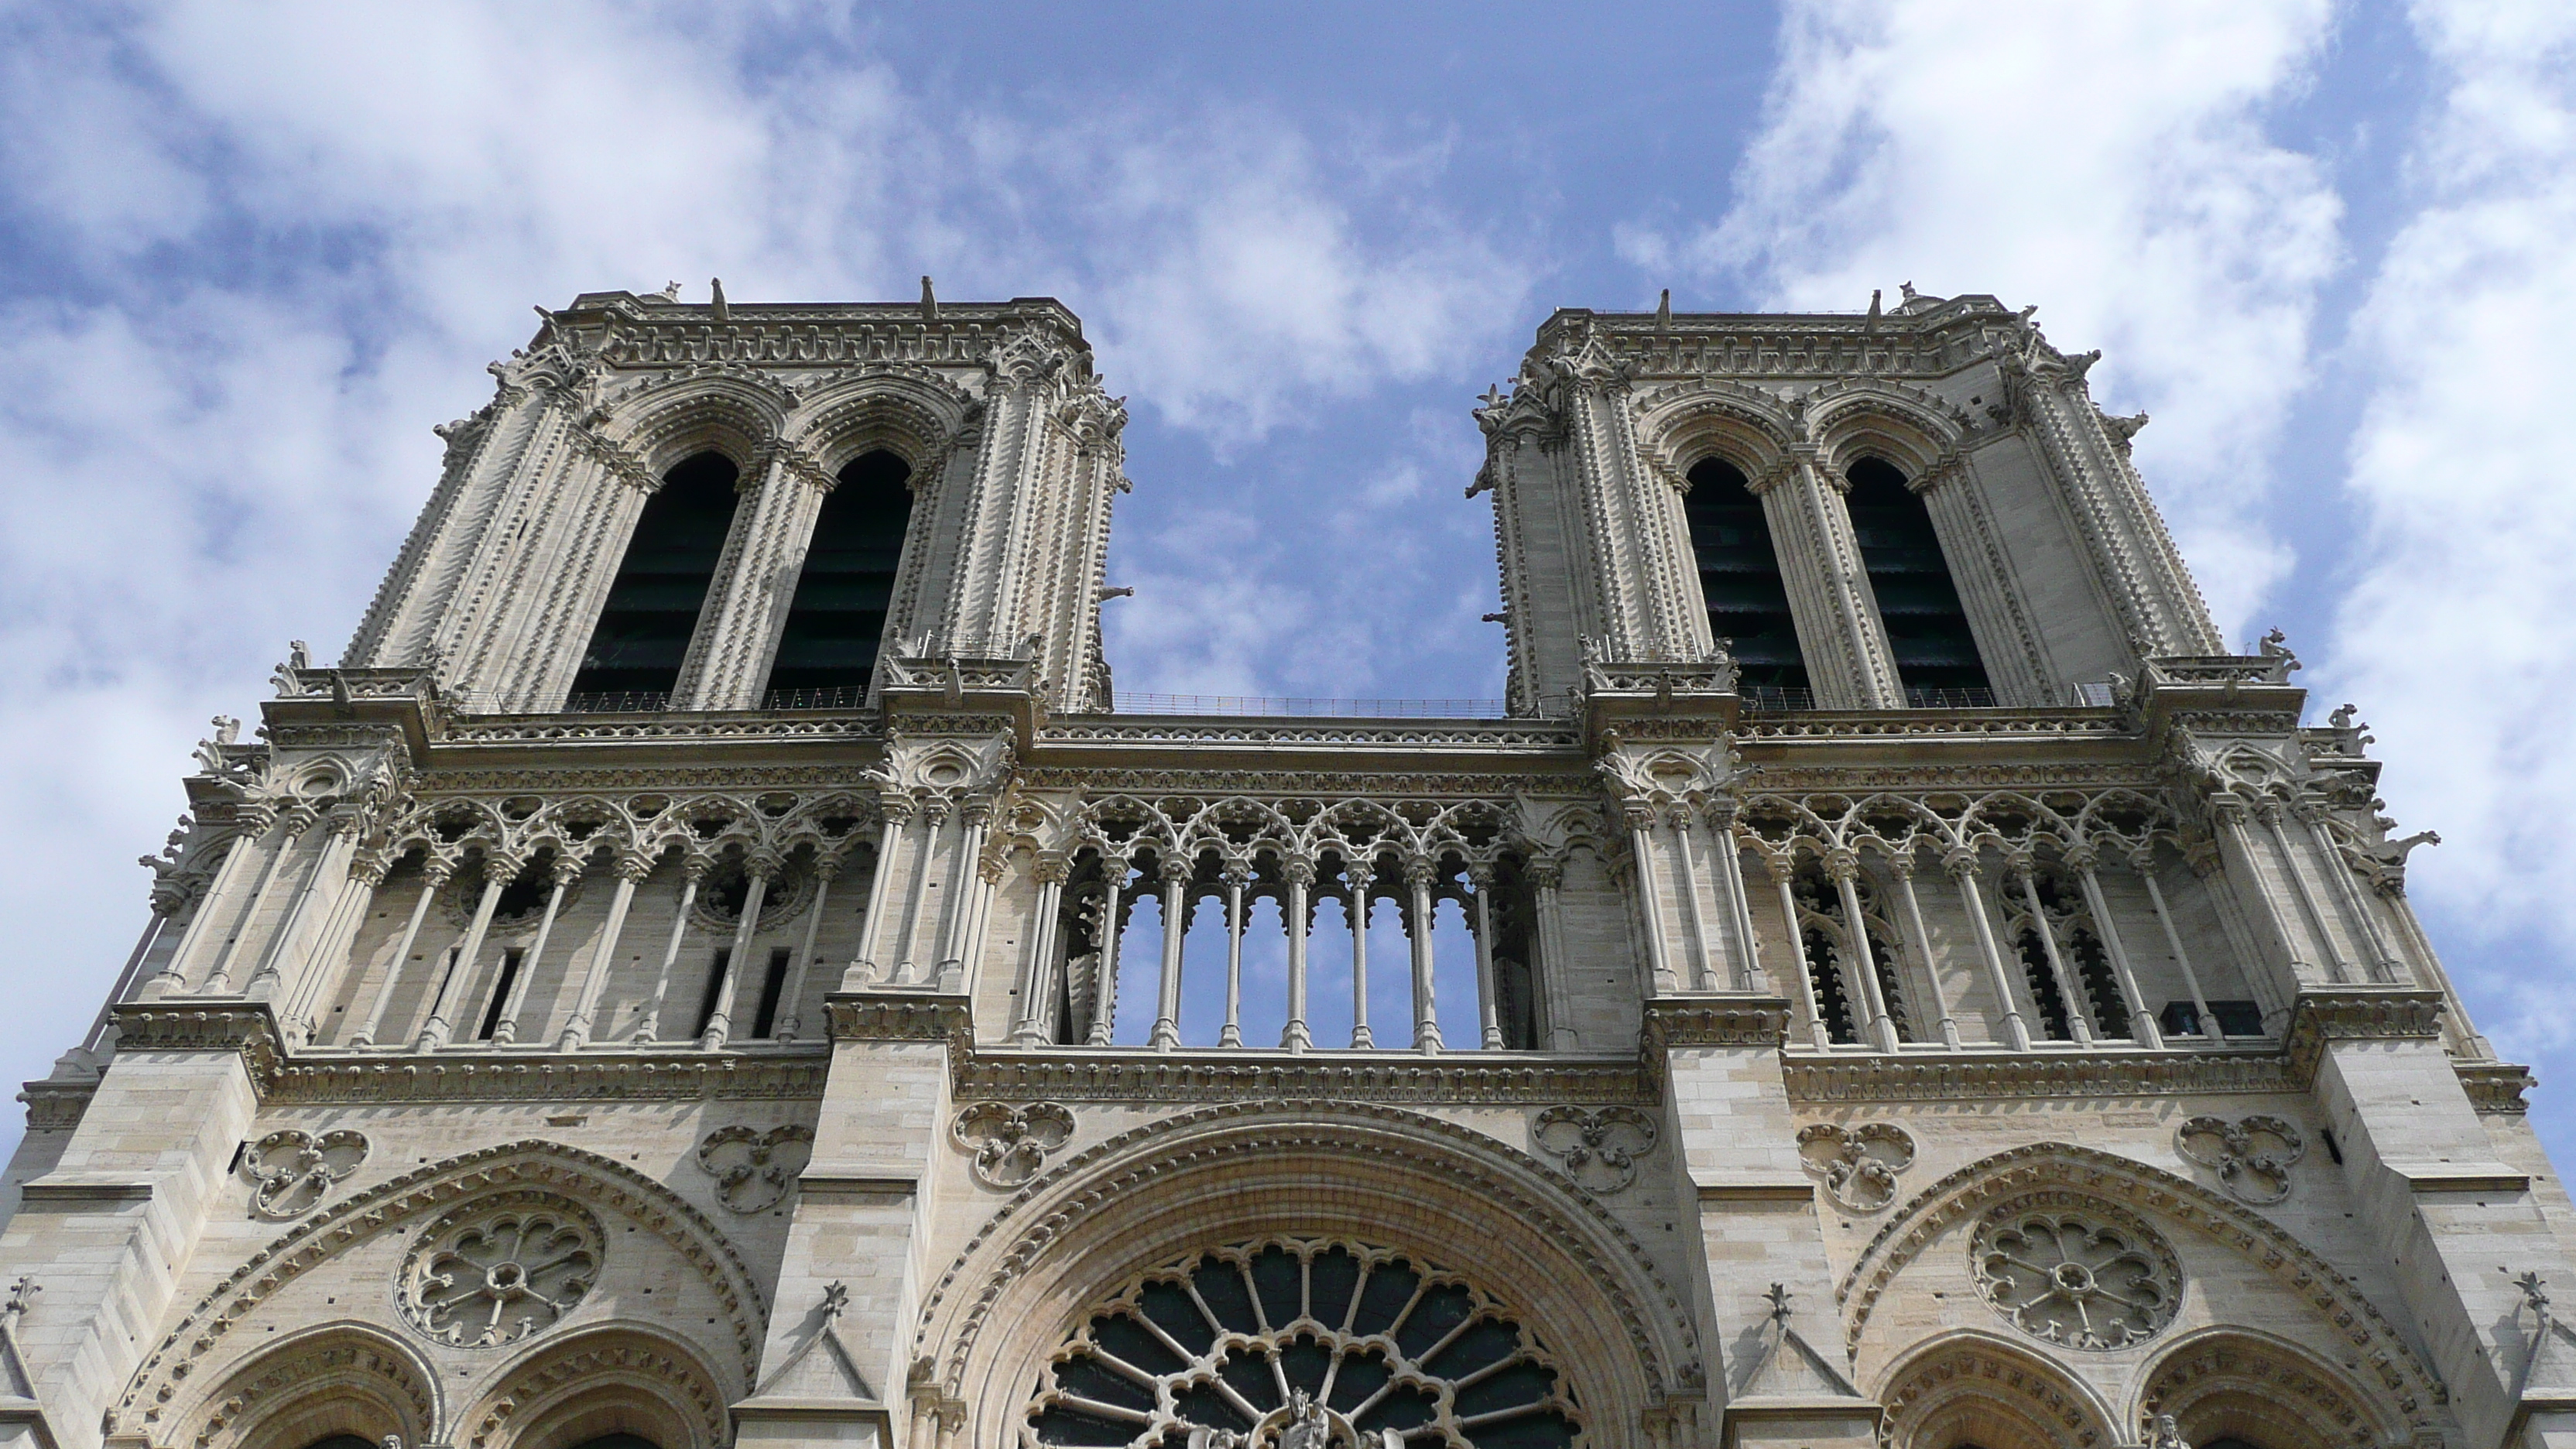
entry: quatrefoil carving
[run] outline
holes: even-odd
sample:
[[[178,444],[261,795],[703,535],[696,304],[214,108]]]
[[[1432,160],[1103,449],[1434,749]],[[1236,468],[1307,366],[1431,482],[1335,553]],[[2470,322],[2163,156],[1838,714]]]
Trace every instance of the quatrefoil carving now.
[[[811,1158],[812,1131],[798,1124],[786,1124],[764,1133],[747,1126],[729,1126],[710,1133],[697,1147],[699,1166],[717,1179],[716,1196],[721,1204],[735,1213],[747,1215],[765,1211],[783,1199]]]
[[[2230,1194],[2251,1205],[2272,1205],[2287,1199],[2292,1186],[2291,1167],[2305,1156],[2304,1137],[2287,1120],[2267,1115],[2250,1115],[2231,1123],[2215,1116],[2197,1116],[2184,1121],[2177,1130],[2177,1150],[2188,1159],[2215,1172]]]
[[[1888,1123],[1866,1123],[1851,1127],[1821,1122],[1801,1129],[1796,1141],[1807,1170],[1821,1179],[1828,1197],[1843,1210],[1856,1214],[1874,1213],[1888,1206],[1896,1197],[1898,1176],[1915,1162],[1916,1147],[1904,1129]]]
[[[271,1132],[250,1145],[242,1159],[242,1170],[255,1184],[250,1208],[255,1216],[281,1221],[300,1216],[318,1205],[336,1184],[354,1173],[370,1152],[366,1136],[354,1130],[334,1130],[315,1135],[291,1128]]]
[[[1659,1135],[1654,1120],[1635,1108],[1614,1106],[1594,1110],[1566,1105],[1544,1109],[1533,1121],[1533,1141],[1543,1150],[1558,1158],[1577,1183],[1597,1194],[1616,1194],[1632,1184],[1637,1174],[1636,1160],[1652,1149]]]
[[[1071,1138],[1076,1122],[1070,1109],[1047,1101],[1019,1107],[999,1102],[981,1102],[963,1109],[952,1124],[952,1135],[957,1144],[973,1154],[972,1171],[979,1182],[997,1189],[1016,1188],[1032,1178],[1050,1155]]]

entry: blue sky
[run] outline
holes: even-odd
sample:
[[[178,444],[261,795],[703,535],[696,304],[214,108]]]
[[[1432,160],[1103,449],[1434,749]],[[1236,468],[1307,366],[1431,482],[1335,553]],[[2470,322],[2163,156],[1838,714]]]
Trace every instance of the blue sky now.
[[[2096,397],[2153,416],[2136,454],[2231,638],[2286,627],[2324,707],[2351,698],[2376,725],[2393,815],[2446,841],[2416,857],[2414,890],[2484,1027],[2544,1076],[2539,1121],[2553,1144],[2576,1144],[2570,945],[2576,945],[2576,759],[2552,746],[2575,681],[2576,509],[2558,433],[2576,371],[2551,324],[2576,281],[2576,10],[2535,0],[2410,7],[2274,0],[2199,3],[1392,7],[607,7],[548,5],[0,5],[0,811],[18,845],[0,891],[14,931],[0,1078],[36,1076],[81,1030],[144,917],[140,869],[183,803],[175,782],[210,713],[251,714],[291,636],[333,658],[433,479],[436,424],[489,395],[482,364],[526,340],[532,303],[722,275],[734,300],[911,297],[926,272],[951,299],[1054,294],[1079,311],[1134,419],[1112,558],[1111,652],[1124,691],[1491,697],[1501,676],[1488,513],[1459,496],[1480,455],[1468,407],[1553,307],[1725,309],[1866,306],[1871,288],[1991,292],[2038,315],[2060,347],[2105,350]]]

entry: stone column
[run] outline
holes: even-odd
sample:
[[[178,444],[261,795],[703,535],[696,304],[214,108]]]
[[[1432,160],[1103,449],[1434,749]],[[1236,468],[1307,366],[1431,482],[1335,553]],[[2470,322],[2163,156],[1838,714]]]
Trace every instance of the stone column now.
[[[725,962],[713,1009],[699,1041],[702,1050],[721,1050],[731,1035],[732,1008],[746,970],[769,883],[783,869],[783,862],[774,856],[764,854],[745,857],[747,888],[743,909]]]
[[[911,985],[921,980],[922,974],[916,970],[914,946],[919,934],[919,924],[929,879],[938,853],[937,846],[943,823],[950,809],[947,802],[935,798],[921,803],[919,839],[910,852],[911,872],[905,907],[898,929],[898,938],[890,954],[895,962],[893,981]]]
[[[2296,899],[2306,931],[2315,942],[2333,983],[2349,984],[2354,977],[2338,939],[2310,883],[2296,847],[2282,820],[2289,807],[2275,801],[2265,803],[2256,810],[2275,848]]]
[[[1411,949],[1415,1024],[1414,1047],[1425,1054],[1435,1054],[1443,1048],[1434,995],[1433,910],[1430,889],[1434,874],[1434,864],[1428,859],[1417,858],[1404,861],[1403,874],[1410,892]]]
[[[1726,905],[1740,952],[1733,974],[1736,991],[1766,990],[1757,937],[1749,911],[1749,901],[1744,886],[1740,843],[1733,824],[1732,802],[1711,809],[1710,827],[1718,848],[1712,863],[1724,891]]]
[[[2079,980],[2067,969],[2056,940],[2054,928],[2036,892],[2033,862],[2027,855],[2014,855],[2007,860],[2007,871],[2018,886],[2031,919],[2031,929],[2041,943],[2050,974],[2065,1005],[2071,1034],[2078,1045],[2091,1046],[2095,1035],[2088,1003]]]
[[[433,854],[424,860],[421,889],[404,929],[396,942],[396,947],[369,1013],[359,1030],[348,1041],[352,1047],[374,1046],[385,1016],[428,911],[438,893],[452,876],[454,863]]]
[[[1793,961],[1789,974],[1794,987],[1793,999],[1813,1045],[1820,1050],[1831,1046],[1829,1027],[1821,1015],[1816,996],[1812,967],[1807,958],[1798,920],[1798,911],[1791,884],[1795,859],[1784,856],[1766,856],[1764,862],[1767,873],[1776,890]]]
[[[484,887],[466,936],[436,990],[430,1014],[415,1044],[416,1051],[436,1051],[449,1043],[453,1028],[449,1018],[463,985],[471,980],[500,895],[516,874],[521,863],[507,857],[487,854],[484,860]]]
[[[582,873],[583,861],[569,852],[556,852],[550,871],[550,893],[534,939],[507,994],[493,1035],[494,1042],[505,1045],[516,1042],[521,1009],[547,948],[565,894]]]
[[[2156,875],[2153,846],[2149,844],[2136,848],[2129,857],[2131,867],[2145,885],[2153,909],[2193,1004],[2202,1033],[2213,1044],[2224,1044],[2225,1036],[2214,1015],[2173,920]]]
[[[1884,999],[1884,988],[1878,976],[1874,949],[1868,935],[1866,917],[1858,898],[1856,881],[1859,862],[1847,853],[1838,851],[1826,860],[1826,872],[1837,888],[1844,915],[1846,933],[1852,945],[1851,955],[1862,1005],[1867,1015],[1867,1029],[1878,1050],[1892,1052],[1898,1047],[1896,1030]]]
[[[185,990],[194,959],[199,955],[206,935],[211,931],[261,839],[275,823],[274,813],[255,806],[243,810],[240,824],[169,959],[147,994],[155,997]]]
[[[277,847],[265,857],[255,887],[232,935],[223,943],[208,978],[200,989],[204,995],[222,995],[227,993],[232,966],[245,939],[257,928],[259,915],[264,908],[281,866],[303,835],[319,818],[309,808],[300,804],[289,809],[279,822]]]
[[[883,928],[886,901],[895,866],[912,816],[911,802],[898,796],[881,801],[879,833],[862,921],[860,947],[845,977],[867,982],[887,979],[894,962],[880,959],[885,955]],[[845,987],[855,982],[845,978]]]
[[[1225,1013],[1218,1046],[1241,1047],[1241,985],[1243,934],[1243,895],[1247,878],[1244,866],[1229,861],[1222,873],[1227,941]],[[1292,926],[1290,930],[1289,1015],[1292,1025],[1303,1022],[1303,953]]]
[[[1957,885],[1964,910],[1972,926],[1998,1010],[2002,1012],[2007,1042],[2012,1050],[2026,1053],[2032,1045],[2028,1027],[2019,1010],[2011,979],[1994,936],[1993,926],[1976,881],[1981,870],[1977,851],[1963,847],[1948,853],[1942,864]]]
[[[1624,808],[1634,864],[1638,907],[1654,992],[1661,995],[1679,988],[1670,960],[1661,907],[1660,885],[1653,861],[1654,849],[1652,834],[1656,814],[1650,806],[1633,802]]]
[[[1476,945],[1478,1001],[1482,1049],[1502,1050],[1505,1045],[1499,1025],[1493,948],[1490,894],[1496,876],[1491,863],[1480,863],[1470,868],[1474,913],[1471,923]]]
[[[2336,894],[2360,942],[2368,950],[2367,975],[2376,984],[2397,984],[2404,969],[2390,948],[2378,922],[2335,841],[2328,820],[2328,809],[2323,801],[2302,801],[2293,808],[2300,821],[2305,824],[2325,874],[2337,887]]]
[[[1689,806],[1678,806],[1670,823],[1680,869],[1680,886],[1692,943],[1689,989],[1709,992],[1718,988],[1711,963],[1712,940],[1703,912],[1692,844],[1694,813]]]
[[[785,986],[779,1014],[774,1024],[773,1039],[784,1042],[795,1040],[801,1027],[801,1006],[814,957],[819,927],[828,907],[832,885],[844,860],[840,854],[818,849],[815,856],[816,895],[808,912],[802,940]]]
[[[653,858],[639,853],[619,853],[613,860],[613,872],[617,879],[599,941],[586,972],[578,1000],[558,1042],[558,1050],[575,1051],[589,1043],[598,1004],[611,970],[636,886],[652,872]]]
[[[1168,853],[1159,863],[1162,886],[1163,941],[1156,1019],[1151,1030],[1149,1044],[1153,1050],[1169,1052],[1178,1047],[1177,1016],[1181,985],[1183,940],[1187,922],[1186,886],[1193,863]]]
[[[1938,1027],[1945,1050],[1960,1050],[1962,1043],[1949,995],[1942,987],[1939,971],[1933,957],[1931,940],[1922,915],[1914,882],[1915,862],[1911,848],[1889,858],[1889,869],[1897,884],[1915,950],[1923,963],[1923,978],[1938,1016]]]
[[[1351,1044],[1354,1049],[1373,1049],[1374,1043],[1368,1018],[1367,953],[1368,920],[1371,913],[1370,885],[1374,874],[1373,864],[1363,865],[1345,862],[1348,892],[1347,907],[1350,915],[1353,943],[1354,1030]]]
[[[330,892],[335,903],[346,890],[348,865],[357,848],[358,818],[354,810],[343,810],[329,817],[325,841],[315,854],[300,883],[293,890],[290,905],[263,950],[259,963],[245,985],[245,995],[273,994],[283,983],[283,965],[292,949],[323,882],[339,871],[339,888]],[[291,1008],[283,1028],[292,1034],[295,1013]]]
[[[1560,862],[1534,858],[1527,868],[1534,889],[1540,959],[1536,964],[1541,998],[1546,1004],[1547,1038],[1552,1051],[1574,1051],[1580,1037],[1573,1024],[1573,1007],[1566,975],[1568,968],[1563,932],[1561,887],[1564,873]]]
[[[1054,989],[1055,957],[1060,937],[1063,887],[1070,874],[1070,862],[1058,852],[1040,856],[1035,873],[1039,891],[1030,934],[1030,947],[1021,978],[1021,1000],[1012,1035],[1013,1044],[1021,1046],[1046,1045],[1045,1006]]]
[[[632,1040],[638,1044],[653,1042],[660,1037],[660,1021],[690,913],[703,880],[715,864],[713,857],[692,853],[683,860],[683,884],[652,993],[646,1010],[634,1029]]]
[[[2078,872],[2080,885],[2099,931],[2130,1017],[2131,1034],[2141,1045],[2159,1049],[2163,1044],[2161,1032],[2138,987],[2132,967],[2096,873],[2099,852],[2087,844],[2066,852],[2066,863]]]
[[[948,873],[950,897],[946,904],[940,942],[936,954],[939,988],[946,993],[963,989],[968,939],[972,936],[983,846],[992,810],[990,801],[969,801],[959,807],[959,837]]]
[[[347,872],[311,950],[307,953],[281,1029],[292,1046],[308,1045],[320,1028],[315,1013],[321,995],[342,979],[348,964],[353,941],[376,891],[384,879],[391,863],[372,852],[359,850],[352,844],[347,854]],[[351,827],[345,837],[354,843],[354,817],[350,817]],[[341,836],[335,822],[335,839]]]
[[[758,708],[778,638],[783,630],[820,503],[835,481],[793,454],[787,446],[776,445],[744,475],[732,533],[710,588],[674,694],[675,708],[733,710]]]
[[[1842,484],[1823,475],[1812,449],[1805,449],[1790,463],[1753,482],[1778,552],[1802,654],[1818,706],[1830,709],[1893,709],[1905,707],[1904,689],[1881,623],[1845,505]]]
[[[1101,946],[1095,974],[1093,1010],[1087,1044],[1106,1047],[1113,1044],[1119,941],[1123,929],[1122,898],[1125,893],[1128,862],[1121,858],[1104,859],[1105,880]]]
[[[1312,911],[1311,892],[1315,871],[1312,862],[1300,859],[1287,862],[1282,871],[1287,884],[1283,905],[1283,924],[1287,938],[1289,981],[1289,1019],[1283,1031],[1282,1046],[1293,1051],[1305,1051],[1313,1046],[1308,1018],[1308,953]]]

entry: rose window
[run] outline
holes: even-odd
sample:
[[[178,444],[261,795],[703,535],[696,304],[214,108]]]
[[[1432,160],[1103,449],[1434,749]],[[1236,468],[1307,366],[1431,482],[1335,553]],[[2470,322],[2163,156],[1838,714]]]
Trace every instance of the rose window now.
[[[1582,1434],[1582,1414],[1547,1351],[1496,1302],[1458,1276],[1390,1251],[1345,1243],[1278,1239],[1209,1252],[1144,1276],[1091,1313],[1042,1375],[1026,1418],[1025,1444],[1176,1449],[1439,1449],[1568,1449]]]
[[[1980,1223],[1971,1248],[1978,1285],[1992,1306],[2022,1330],[2048,1342],[2076,1349],[2105,1350],[2128,1346],[2153,1336],[2171,1320],[2178,1306],[2180,1271],[2172,1250],[2153,1231],[2130,1217],[2089,1205],[2081,1211],[2064,1211],[2023,1202],[1991,1210]]]
[[[550,1194],[515,1194],[470,1204],[442,1216],[419,1236],[402,1266],[399,1297],[406,1317],[429,1338],[452,1346],[477,1347],[513,1343],[549,1326],[568,1313],[596,1282],[604,1239],[595,1220],[578,1205]]]

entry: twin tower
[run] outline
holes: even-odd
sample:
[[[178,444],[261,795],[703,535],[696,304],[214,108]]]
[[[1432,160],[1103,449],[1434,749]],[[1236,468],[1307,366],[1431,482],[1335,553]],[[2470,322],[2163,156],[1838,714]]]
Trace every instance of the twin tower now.
[[[149,919],[94,1028],[27,1092],[0,1257],[0,1438],[52,1449],[711,1449],[730,1444],[904,1449],[2475,1449],[2576,1443],[2571,1208],[2524,1117],[2528,1076],[2475,1033],[2404,895],[2406,857],[2350,709],[2313,724],[2282,642],[2227,650],[2128,459],[2138,419],[2104,416],[2071,358],[1994,299],[1907,294],[1894,310],[1826,316],[1558,313],[1479,408],[1510,652],[1506,706],[1489,719],[1121,712],[1098,628],[1124,418],[1061,305],[714,305],[584,294],[495,371],[494,402],[455,425],[430,503],[338,665],[292,651],[254,742],[220,720],[153,877]]]

